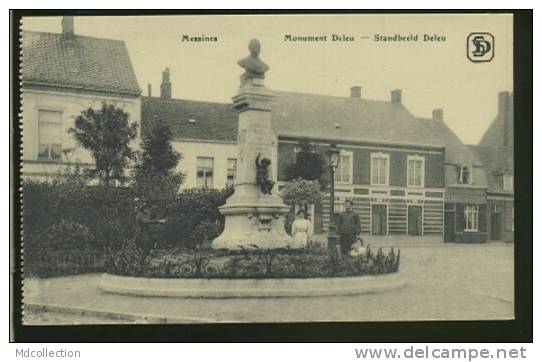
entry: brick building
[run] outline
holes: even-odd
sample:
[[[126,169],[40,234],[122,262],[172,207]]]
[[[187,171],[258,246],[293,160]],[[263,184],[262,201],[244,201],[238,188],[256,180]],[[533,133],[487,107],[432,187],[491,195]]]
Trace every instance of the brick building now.
[[[470,146],[473,151],[481,160],[486,171],[488,181],[487,198],[488,240],[512,242],[514,238],[514,123],[513,95],[506,91],[498,93],[498,110],[495,118],[481,139],[478,145]]]
[[[487,182],[486,172],[481,161],[453,132],[445,123],[442,109],[435,109],[432,119],[420,119],[426,127],[432,131],[435,138],[440,140],[445,146],[445,152],[444,167],[446,188],[444,210],[444,242],[455,242],[478,243],[487,241],[487,200],[486,196]]]

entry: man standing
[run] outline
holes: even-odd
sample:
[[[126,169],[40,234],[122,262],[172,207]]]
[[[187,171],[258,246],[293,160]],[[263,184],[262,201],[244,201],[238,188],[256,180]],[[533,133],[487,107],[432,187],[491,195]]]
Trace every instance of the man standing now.
[[[164,224],[166,220],[162,219],[158,220],[153,220],[151,216],[151,211],[147,204],[143,203],[139,211],[136,216],[136,230],[135,243],[141,251],[141,255],[140,268],[142,268],[153,246],[153,239],[148,228],[149,225],[156,224]]]
[[[337,231],[340,238],[340,244],[341,252],[344,256],[348,254],[352,245],[355,241],[357,237],[361,232],[361,228],[359,216],[352,210],[353,206],[353,200],[345,200],[345,211],[338,216],[337,221]]]

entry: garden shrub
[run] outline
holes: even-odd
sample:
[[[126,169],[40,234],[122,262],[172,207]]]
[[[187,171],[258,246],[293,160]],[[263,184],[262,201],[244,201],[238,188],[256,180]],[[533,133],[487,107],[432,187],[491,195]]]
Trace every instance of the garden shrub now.
[[[24,217],[23,221],[24,241],[28,243],[28,248],[38,247],[38,244],[49,245],[49,240],[43,237],[45,231],[64,220],[69,220],[87,228],[89,233],[89,246],[97,250],[107,247],[119,249],[125,240],[133,239],[135,231],[135,217],[138,205],[138,195],[133,187],[129,186],[118,187],[98,185],[92,186],[76,182],[39,182],[28,180],[23,184],[23,203]],[[150,204],[156,217],[166,219],[166,225],[152,225],[150,232],[157,246],[161,248],[171,246],[185,246],[193,248],[213,239],[222,231],[224,220],[218,209],[234,191],[231,187],[223,190],[205,189],[192,189],[181,192],[173,198],[156,201]]]
[[[166,225],[156,225],[152,230],[154,239],[161,240],[164,246],[182,246],[190,248],[195,248],[211,241],[222,232],[224,223],[224,216],[220,213],[218,208],[225,204],[226,200],[233,192],[233,188],[226,188],[222,190],[208,189],[188,189],[178,194],[176,199],[163,207],[159,212],[158,216],[166,218]]]
[[[120,275],[141,275],[141,251],[132,240],[126,240],[118,250],[113,249],[109,247],[106,248],[106,255],[105,270],[110,273]]]
[[[36,246],[38,248],[44,248],[54,250],[80,250],[89,248],[91,245],[92,237],[89,230],[85,225],[69,220],[61,220],[59,223],[51,225],[40,234],[33,238],[29,238],[31,246],[33,241],[40,240]]]
[[[28,252],[25,250],[23,257],[24,277],[40,277],[40,278],[72,275],[90,273],[102,273],[105,269],[105,260],[103,251],[90,249],[59,250],[47,249],[40,250],[32,250]]]
[[[92,186],[75,184],[51,183],[44,183],[29,181],[25,181],[23,188],[23,223],[24,241],[31,239],[47,248],[48,243],[43,236],[46,230],[53,225],[57,224],[62,220],[68,220],[85,226],[89,231],[92,242],[90,246],[96,249],[102,249],[105,245],[118,244],[129,235],[133,235],[135,214],[134,196],[132,190],[127,187]]]
[[[399,272],[400,252],[396,254],[393,248],[386,254],[380,248],[376,254],[369,250],[365,256],[336,258],[331,257],[326,249],[268,250],[253,248],[230,252],[211,250],[202,251],[187,249],[172,249],[167,251],[161,251],[151,254],[142,270],[135,271],[131,265],[125,264],[127,269],[109,268],[109,272],[120,275],[137,276],[141,275],[153,278],[224,278],[228,279],[265,278],[303,278],[326,277],[342,277],[385,274]],[[120,260],[126,256],[117,256]]]

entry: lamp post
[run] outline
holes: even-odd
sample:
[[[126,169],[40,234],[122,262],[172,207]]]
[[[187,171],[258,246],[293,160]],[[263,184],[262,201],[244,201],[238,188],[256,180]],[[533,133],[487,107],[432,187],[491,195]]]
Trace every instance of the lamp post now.
[[[336,232],[335,217],[335,206],[334,183],[334,178],[335,172],[339,164],[340,160],[340,151],[335,144],[331,144],[327,152],[329,157],[330,186],[330,218],[328,238],[328,246],[333,254],[337,248],[337,241],[339,237]]]

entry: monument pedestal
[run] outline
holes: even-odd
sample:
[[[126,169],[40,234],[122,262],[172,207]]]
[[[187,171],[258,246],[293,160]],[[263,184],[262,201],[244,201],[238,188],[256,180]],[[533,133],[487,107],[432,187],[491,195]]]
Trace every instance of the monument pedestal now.
[[[285,214],[289,211],[289,207],[283,203],[275,185],[271,195],[265,194],[261,191],[256,179],[257,169],[256,159],[259,157],[271,159],[271,166],[276,165],[277,143],[277,137],[271,126],[271,113],[272,92],[263,85],[263,79],[252,78],[239,89],[239,94],[233,97],[233,104],[239,115],[237,168],[234,194],[229,198],[224,206],[220,207],[220,211],[225,217],[225,228],[222,234],[213,241],[212,245],[213,249],[223,249],[238,250],[242,248],[257,247],[263,249],[292,248],[299,248],[305,246],[297,243],[285,232],[284,221]]]

